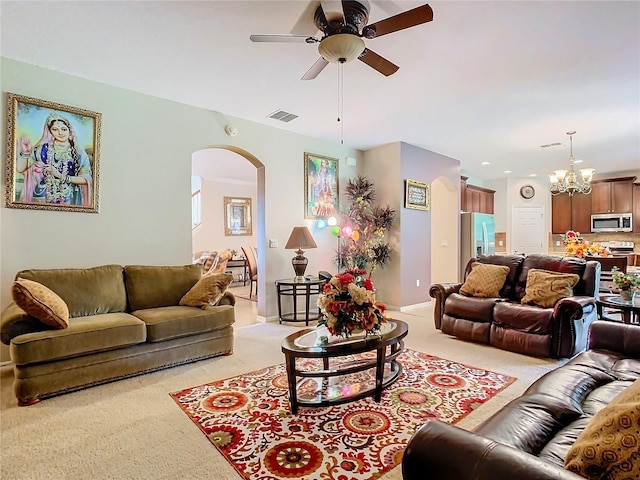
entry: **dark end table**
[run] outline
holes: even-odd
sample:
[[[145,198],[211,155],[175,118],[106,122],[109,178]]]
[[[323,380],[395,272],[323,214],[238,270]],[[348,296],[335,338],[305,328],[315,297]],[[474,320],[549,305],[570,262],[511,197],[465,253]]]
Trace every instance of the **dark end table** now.
[[[322,315],[319,308],[313,310],[312,312],[310,306],[312,296],[321,294],[326,281],[315,277],[307,278],[303,281],[296,281],[293,279],[286,279],[276,280],[278,313],[280,325],[283,321],[290,322],[300,322],[304,321],[308,327],[310,321],[316,321],[320,319]],[[293,312],[283,313],[282,308],[282,297],[292,297],[293,305]],[[304,296],[304,311],[298,311],[298,296]]]
[[[606,320],[612,320],[606,316],[603,311],[605,307],[620,311],[622,321],[627,324],[632,323],[640,323],[640,302],[637,300],[623,300],[620,296],[614,295],[610,295],[606,296],[602,296],[596,301],[598,318]]]

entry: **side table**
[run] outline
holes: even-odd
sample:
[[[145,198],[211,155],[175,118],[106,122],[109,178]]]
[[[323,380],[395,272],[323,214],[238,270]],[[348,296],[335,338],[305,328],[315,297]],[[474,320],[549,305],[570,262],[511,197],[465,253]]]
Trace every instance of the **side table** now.
[[[310,321],[315,321],[321,319],[321,313],[319,308],[315,311],[311,312],[310,307],[311,296],[321,294],[325,281],[318,278],[310,278],[303,281],[296,281],[293,279],[286,279],[276,280],[278,312],[280,324],[284,321],[293,322],[299,322],[304,321],[308,327]],[[282,313],[282,297],[288,297],[292,297],[293,305],[293,312]],[[305,311],[298,311],[298,296],[305,296]]]

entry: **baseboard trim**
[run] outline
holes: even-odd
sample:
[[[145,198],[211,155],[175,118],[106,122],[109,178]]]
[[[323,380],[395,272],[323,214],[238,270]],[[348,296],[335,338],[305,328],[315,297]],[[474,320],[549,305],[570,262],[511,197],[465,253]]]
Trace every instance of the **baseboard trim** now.
[[[429,301],[430,302],[425,302],[417,304],[408,305],[406,306],[400,307],[399,311],[403,313],[420,308],[423,308],[428,306],[432,303]]]

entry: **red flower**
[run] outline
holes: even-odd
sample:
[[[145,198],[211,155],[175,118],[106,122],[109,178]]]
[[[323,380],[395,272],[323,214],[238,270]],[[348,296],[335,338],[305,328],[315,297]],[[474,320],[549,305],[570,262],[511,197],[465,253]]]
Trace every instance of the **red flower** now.
[[[374,290],[374,286],[372,281],[368,278],[367,278],[364,283],[364,288],[369,291],[373,291]]]
[[[353,275],[349,273],[345,272],[336,276],[341,285],[345,286],[351,283],[353,283],[354,279]]]

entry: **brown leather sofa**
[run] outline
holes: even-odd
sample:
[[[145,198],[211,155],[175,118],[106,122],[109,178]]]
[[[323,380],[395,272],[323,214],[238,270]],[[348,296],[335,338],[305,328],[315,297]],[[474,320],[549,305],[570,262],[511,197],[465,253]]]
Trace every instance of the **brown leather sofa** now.
[[[471,432],[436,420],[431,421],[419,428],[410,439],[402,461],[403,478],[407,480],[419,479],[492,480],[496,479],[525,480],[578,480],[583,478],[564,469],[564,459],[577,438],[595,414],[620,393],[640,377],[640,326],[596,320],[591,326],[589,333],[589,349],[575,357],[563,366],[546,374],[532,384],[524,394],[511,402]]]
[[[472,262],[509,266],[509,271],[498,298],[482,298],[466,296],[459,293],[462,283],[433,284],[430,288],[430,295],[435,299],[434,312],[435,327],[443,332],[465,340],[484,343],[503,349],[534,356],[561,358],[570,357],[585,349],[588,326],[597,318],[596,301],[598,294],[600,263],[593,261],[588,262],[578,258],[534,254],[529,256],[515,255],[491,255],[475,257],[468,262],[465,272],[465,278],[470,274]],[[551,308],[544,308],[534,305],[520,303],[525,294],[527,275],[532,268],[564,273],[575,273],[581,278],[573,290],[574,296],[561,299]]]

